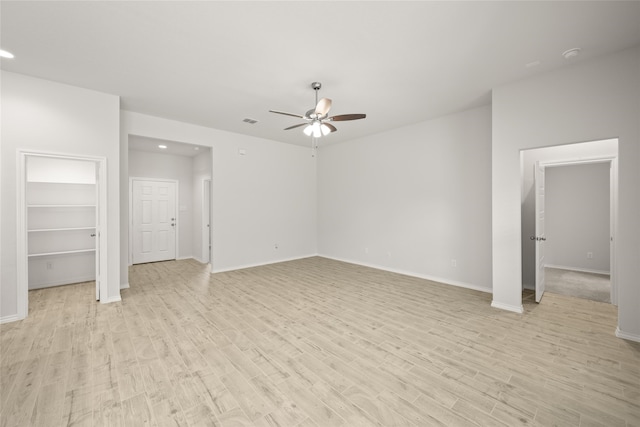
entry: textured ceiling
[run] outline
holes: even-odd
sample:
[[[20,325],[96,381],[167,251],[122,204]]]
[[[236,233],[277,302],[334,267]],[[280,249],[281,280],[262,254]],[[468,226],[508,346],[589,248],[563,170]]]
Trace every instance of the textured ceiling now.
[[[313,107],[314,94],[309,85],[315,80],[324,83],[320,95],[333,99],[332,114],[367,113],[366,120],[336,123],[339,130],[325,139],[327,143],[352,139],[489,103],[492,88],[561,67],[640,44],[640,2],[397,2],[324,2],[301,1],[269,2],[178,2],[160,1],[116,2],[1,1],[0,6],[0,45],[17,56],[12,60],[1,60],[3,69],[118,95],[123,109],[295,144],[309,144],[300,129],[284,131],[286,127],[300,122],[295,118],[268,113],[269,108],[301,114]],[[572,47],[582,47],[582,54],[569,62],[560,53]],[[243,122],[244,117],[259,120],[254,126]],[[537,60],[541,64],[531,67],[525,66]]]

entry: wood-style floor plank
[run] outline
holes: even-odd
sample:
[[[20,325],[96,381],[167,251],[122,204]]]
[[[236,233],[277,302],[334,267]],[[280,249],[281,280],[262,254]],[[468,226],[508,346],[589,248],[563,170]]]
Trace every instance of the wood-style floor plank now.
[[[525,314],[520,315],[491,308],[488,294],[317,257],[210,275],[206,266],[190,260],[135,265],[130,270],[130,289],[122,290],[122,303],[100,304],[94,300],[95,284],[87,283],[30,291],[29,318],[0,326],[0,426],[238,426],[285,427],[469,425],[474,426],[640,426],[640,345],[614,337],[618,310],[612,305],[547,293],[540,304],[533,302],[530,292],[524,295]]]

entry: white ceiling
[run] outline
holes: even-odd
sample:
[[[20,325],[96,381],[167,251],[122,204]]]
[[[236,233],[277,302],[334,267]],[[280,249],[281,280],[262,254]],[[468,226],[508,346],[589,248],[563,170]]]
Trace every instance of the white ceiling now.
[[[192,2],[149,1],[118,2],[1,1],[0,6],[0,45],[17,56],[12,60],[2,59],[2,69],[119,95],[123,109],[295,144],[309,144],[299,128],[284,132],[283,128],[300,122],[295,118],[268,113],[269,108],[302,114],[314,105],[313,80],[324,83],[319,95],[333,99],[332,114],[367,113],[366,120],[335,123],[339,130],[325,139],[326,143],[356,138],[489,103],[491,88],[640,44],[640,2],[522,2],[321,1],[247,2],[196,1]],[[582,55],[567,62],[560,53],[573,47],[582,47]],[[260,121],[254,125],[243,123],[244,117]],[[540,66],[525,66],[539,60]]]

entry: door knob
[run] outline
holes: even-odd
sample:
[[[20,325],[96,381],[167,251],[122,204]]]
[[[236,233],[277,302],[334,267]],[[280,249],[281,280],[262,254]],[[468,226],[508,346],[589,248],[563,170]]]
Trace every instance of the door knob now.
[[[89,237],[96,237],[96,234],[94,233],[89,235],[91,236]]]

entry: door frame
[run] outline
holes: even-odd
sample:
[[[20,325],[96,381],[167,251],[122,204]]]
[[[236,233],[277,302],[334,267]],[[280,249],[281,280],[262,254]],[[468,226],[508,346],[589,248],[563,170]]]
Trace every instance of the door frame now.
[[[105,304],[108,300],[108,282],[107,278],[108,268],[107,222],[108,202],[106,185],[107,173],[107,157],[93,156],[56,152],[48,152],[36,150],[20,149],[17,153],[17,201],[16,205],[17,221],[17,242],[16,246],[17,276],[16,280],[17,294],[17,317],[20,321],[28,316],[28,263],[27,240],[28,240],[26,195],[27,187],[27,167],[26,163],[28,157],[43,157],[94,162],[98,167],[98,181],[96,185],[97,200],[98,204],[97,215],[98,222],[96,230],[100,235],[96,249],[97,261],[99,265],[100,277],[99,284],[100,302]]]
[[[535,290],[535,300],[538,304],[542,299],[545,289],[545,265],[546,217],[546,167],[544,163],[536,161],[534,165],[534,195],[535,199],[534,203],[535,215],[535,282],[534,286]]]
[[[610,222],[609,227],[610,239],[609,243],[610,249],[610,285],[611,283],[610,296],[611,304],[617,306],[618,302],[617,276],[616,272],[617,268],[615,253],[615,245],[617,228],[618,198],[618,163],[617,156],[603,156],[589,158],[570,160],[541,162],[540,164],[543,168],[552,167],[570,166],[584,164],[609,163],[610,167],[609,181],[610,195],[609,193],[610,207]]]
[[[203,195],[202,196],[202,241],[201,255],[205,255],[202,260],[206,262],[211,272],[212,270],[212,238],[211,215],[211,186],[212,182],[211,178],[206,178],[202,180]]]
[[[174,236],[175,260],[179,259],[179,227],[180,223],[179,194],[179,181],[172,179],[141,177],[129,177],[129,216],[128,255],[128,265],[133,266],[133,182],[136,180],[146,181],[167,182],[175,183],[176,187],[175,198],[176,198],[175,209],[176,226]]]

